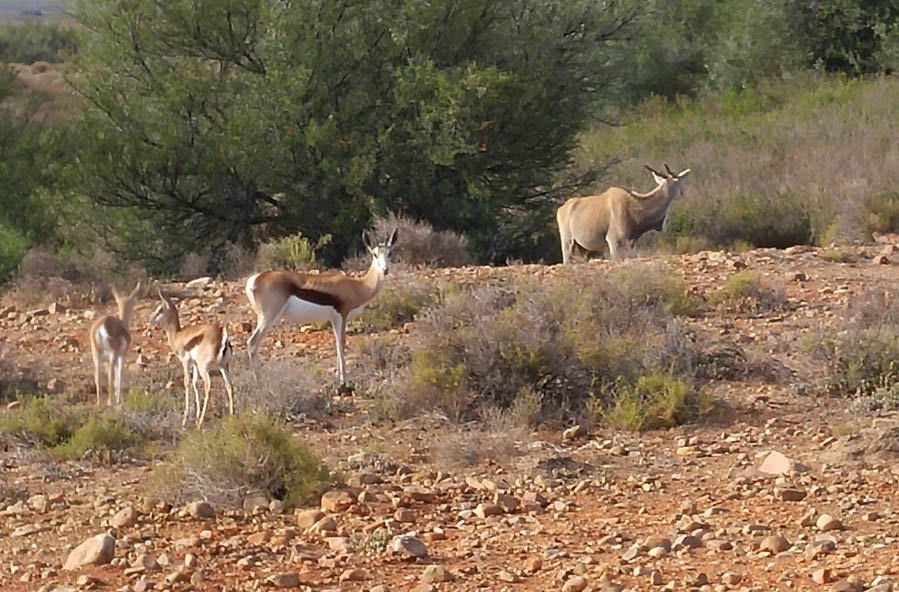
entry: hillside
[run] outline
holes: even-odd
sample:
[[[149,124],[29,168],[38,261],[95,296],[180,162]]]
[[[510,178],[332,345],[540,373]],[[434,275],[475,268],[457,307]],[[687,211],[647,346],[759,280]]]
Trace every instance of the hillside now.
[[[852,410],[848,400],[825,397],[820,385],[827,369],[803,347],[811,335],[841,330],[847,322],[846,305],[862,303],[871,290],[893,290],[899,271],[877,245],[840,251],[802,247],[729,253],[712,251],[667,258],[663,263],[684,279],[690,293],[709,299],[737,272],[749,270],[785,293],[787,305],[777,312],[737,307],[713,307],[685,320],[692,335],[720,358],[722,373],[705,385],[727,411],[699,424],[642,433],[618,432],[602,427],[566,438],[558,430],[507,430],[502,424],[453,426],[434,414],[409,421],[378,420],[363,388],[356,396],[334,394],[321,410],[296,418],[291,429],[345,476],[350,496],[322,500],[334,525],[309,528],[311,514],[286,511],[278,504],[239,511],[217,508],[214,518],[196,518],[184,506],[169,506],[153,496],[151,467],[166,457],[164,448],[147,457],[55,462],[8,436],[0,489],[4,508],[0,531],[0,586],[5,590],[255,590],[273,586],[314,590],[775,590],[890,590],[899,573],[895,551],[897,422],[895,414],[865,415]],[[0,350],[8,369],[10,362],[61,397],[91,402],[94,390],[85,333],[97,309],[60,301],[50,308],[15,305],[7,300],[0,316]],[[184,324],[205,320],[226,321],[239,360],[235,380],[240,408],[251,395],[243,348],[253,321],[240,283],[213,281],[201,289],[169,284],[169,292],[180,296]],[[335,358],[330,330],[300,330],[282,323],[262,345],[263,370],[268,366],[275,389],[309,383],[311,368],[324,367],[330,381]],[[136,307],[135,349],[128,364],[130,380],[180,400],[180,374],[159,329],[145,327],[155,299],[149,291]],[[388,277],[392,286],[419,282],[500,283],[527,276],[547,281],[564,271],[558,266],[524,266],[397,271]],[[415,340],[417,322],[378,334],[352,333],[348,346],[349,376],[372,376],[364,368],[373,349]],[[68,571],[60,569],[74,545],[111,528],[117,538],[113,563]],[[389,552],[391,538],[407,532],[427,546],[426,558]],[[607,272],[625,266],[661,263],[643,258],[622,263],[592,261],[575,269]],[[216,382],[214,415],[221,413],[221,384]],[[470,452],[475,464],[460,462]]]

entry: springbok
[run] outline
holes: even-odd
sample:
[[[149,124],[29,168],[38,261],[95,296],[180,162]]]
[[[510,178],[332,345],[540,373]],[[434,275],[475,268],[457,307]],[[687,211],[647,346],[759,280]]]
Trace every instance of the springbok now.
[[[262,340],[276,323],[283,317],[297,324],[306,324],[329,321],[332,327],[336,342],[339,382],[342,387],[346,381],[344,355],[347,325],[379,292],[383,286],[388,273],[390,251],[397,238],[397,227],[388,240],[373,247],[370,243],[367,233],[363,232],[363,243],[373,259],[366,274],[360,278],[350,277],[340,272],[322,273],[317,274],[271,270],[255,274],[248,278],[246,286],[247,297],[257,317],[257,324],[248,341],[248,354],[254,379],[258,381],[255,358]]]
[[[646,165],[657,185],[656,189],[644,194],[614,186],[600,195],[570,198],[558,209],[556,216],[560,234],[563,263],[569,263],[575,245],[586,251],[602,252],[607,243],[611,259],[616,257],[623,242],[627,241],[630,246],[643,234],[650,230],[665,230],[667,214],[672,202],[683,193],[681,179],[691,172],[687,169],[676,174],[665,164],[667,174],[663,175]]]
[[[181,328],[176,305],[157,288],[157,292],[161,301],[150,317],[150,322],[160,324],[165,330],[171,350],[181,362],[184,376],[184,386],[185,394],[182,426],[186,426],[190,410],[189,391],[190,377],[192,369],[192,381],[195,399],[196,426],[201,426],[205,417],[211,386],[210,370],[218,369],[223,378],[229,401],[229,412],[234,415],[233,389],[229,372],[229,364],[232,358],[232,351],[226,327],[210,324]],[[203,379],[205,395],[201,409],[197,380],[199,375]]]
[[[134,301],[141,287],[139,280],[136,286],[128,295],[121,295],[113,285],[111,290],[118,307],[118,317],[111,314],[102,315],[93,322],[88,333],[95,373],[97,405],[101,405],[101,371],[104,361],[107,365],[107,405],[112,405],[113,383],[115,384],[115,397],[116,405],[122,405],[121,391],[124,361],[131,343],[131,336],[128,326],[133,315]]]

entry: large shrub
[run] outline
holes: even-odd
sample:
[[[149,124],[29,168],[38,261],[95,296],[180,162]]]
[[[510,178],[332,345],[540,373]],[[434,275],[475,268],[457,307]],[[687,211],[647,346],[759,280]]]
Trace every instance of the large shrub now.
[[[157,468],[158,486],[163,496],[174,501],[181,502],[203,499],[227,506],[238,506],[251,490],[260,490],[273,498],[280,499],[292,505],[313,503],[323,491],[336,483],[337,479],[302,442],[294,438],[288,426],[282,420],[263,414],[247,413],[230,416],[201,431],[193,431],[181,442],[169,462]]]
[[[419,342],[413,350],[408,372],[395,393],[394,409],[401,414],[437,410],[454,420],[474,420],[490,409],[506,409],[529,421],[599,418],[624,392],[644,405],[655,399],[656,390],[644,388],[648,376],[684,383],[685,392],[679,407],[688,409],[698,394],[691,381],[695,353],[682,324],[669,310],[685,311],[684,284],[665,278],[668,272],[647,266],[631,266],[612,278],[582,269],[542,282],[524,279],[509,285],[489,285],[446,292],[443,303],[421,316],[415,325]],[[655,423],[647,420],[631,427],[647,427]],[[685,411],[677,418],[694,417]]]

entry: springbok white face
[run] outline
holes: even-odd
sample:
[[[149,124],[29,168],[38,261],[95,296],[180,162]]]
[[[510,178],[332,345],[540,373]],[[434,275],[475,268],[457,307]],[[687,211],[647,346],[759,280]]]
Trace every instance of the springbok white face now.
[[[363,233],[363,241],[366,248],[373,258],[374,265],[379,272],[386,276],[389,270],[389,257],[392,246],[397,237],[398,228],[396,228],[386,243],[380,243],[373,247],[370,244],[367,233]]]
[[[161,300],[160,304],[154,309],[149,318],[149,322],[153,324],[164,322],[171,316],[173,309],[171,303],[164,298],[161,293],[159,295]]]

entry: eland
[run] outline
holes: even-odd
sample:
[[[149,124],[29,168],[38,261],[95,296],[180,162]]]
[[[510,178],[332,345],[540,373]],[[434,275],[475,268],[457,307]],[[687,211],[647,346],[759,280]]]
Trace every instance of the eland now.
[[[666,174],[662,174],[645,164],[658,186],[646,194],[614,186],[600,195],[570,198],[558,209],[556,216],[560,234],[563,263],[569,263],[575,246],[587,252],[602,252],[608,246],[610,258],[617,258],[620,249],[624,243],[632,247],[635,241],[648,230],[665,230],[668,210],[675,199],[683,194],[682,179],[690,172],[690,168],[676,174],[665,164]]]

